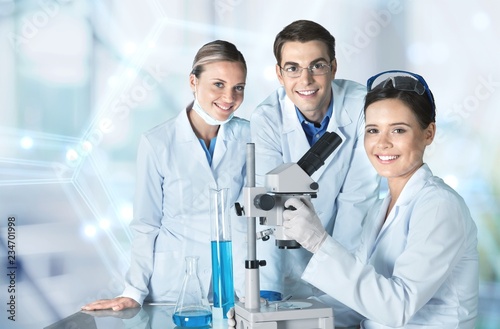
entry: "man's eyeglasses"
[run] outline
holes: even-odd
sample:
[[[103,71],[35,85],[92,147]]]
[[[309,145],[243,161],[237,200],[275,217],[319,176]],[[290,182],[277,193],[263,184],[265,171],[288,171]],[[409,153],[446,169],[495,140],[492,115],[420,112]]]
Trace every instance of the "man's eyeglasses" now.
[[[301,76],[303,70],[307,69],[311,75],[316,76],[324,75],[330,72],[331,68],[331,65],[324,63],[320,62],[308,66],[307,68],[304,68],[297,65],[287,64],[283,67],[279,66],[283,74],[290,78],[297,78]]]
[[[435,103],[434,98],[426,82],[423,77],[417,74],[411,72],[398,70],[391,70],[382,72],[373,76],[367,80],[367,91],[369,92],[375,87],[381,84],[382,87],[385,87],[390,81],[394,89],[405,91],[411,91],[415,92],[420,95],[426,94],[432,105],[432,108],[434,112],[436,107]],[[410,77],[414,79],[404,79],[404,77]]]

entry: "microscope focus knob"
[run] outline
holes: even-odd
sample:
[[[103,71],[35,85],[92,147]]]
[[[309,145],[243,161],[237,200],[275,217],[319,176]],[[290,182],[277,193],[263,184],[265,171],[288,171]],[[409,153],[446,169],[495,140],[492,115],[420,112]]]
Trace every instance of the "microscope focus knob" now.
[[[254,205],[258,208],[263,210],[268,211],[274,208],[276,202],[273,196],[266,194],[260,194],[255,197],[254,201]]]
[[[315,191],[319,189],[319,184],[316,182],[314,182],[310,184],[310,188],[313,190],[315,190]]]
[[[244,212],[243,207],[239,204],[241,203],[236,202],[235,205],[235,209],[237,216],[243,216]]]

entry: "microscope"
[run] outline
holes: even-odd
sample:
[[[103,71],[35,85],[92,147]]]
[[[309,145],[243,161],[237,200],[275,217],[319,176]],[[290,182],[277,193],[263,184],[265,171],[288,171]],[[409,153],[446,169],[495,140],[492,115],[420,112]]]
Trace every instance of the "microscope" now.
[[[260,304],[260,288],[259,267],[267,265],[265,260],[257,260],[256,249],[256,241],[260,239],[267,240],[272,233],[275,237],[276,246],[281,249],[291,249],[300,248],[300,244],[296,241],[287,237],[282,226],[285,201],[292,197],[309,198],[316,198],[319,186],[311,177],[312,174],[323,165],[325,161],[330,155],[342,142],[341,138],[334,132],[326,132],[297,163],[286,163],[277,167],[266,174],[264,187],[255,187],[255,145],[251,143],[247,144],[247,183],[243,190],[243,206],[236,202],[235,206],[238,216],[247,217],[247,259],[245,263],[245,303],[239,302],[235,304],[235,318],[238,329],[302,329],[311,328],[334,329],[334,320],[332,308],[310,299],[302,300],[292,300]],[[256,229],[256,218],[259,218],[259,223],[270,228],[258,233]]]

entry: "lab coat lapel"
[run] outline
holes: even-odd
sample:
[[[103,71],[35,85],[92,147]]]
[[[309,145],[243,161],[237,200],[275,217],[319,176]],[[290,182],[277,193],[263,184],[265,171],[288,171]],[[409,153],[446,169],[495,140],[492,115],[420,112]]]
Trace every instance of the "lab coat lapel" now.
[[[389,194],[385,199],[381,201],[380,205],[376,214],[372,215],[369,212],[368,216],[373,216],[372,219],[367,221],[363,230],[364,235],[363,237],[364,241],[364,245],[368,248],[366,256],[369,260],[379,242],[382,235],[382,228],[384,225],[385,217],[391,198]]]
[[[411,207],[414,198],[425,185],[427,181],[432,174],[428,166],[425,164],[420,168],[418,169],[408,181],[404,187],[397,201],[384,223],[377,238],[376,244],[380,241],[388,230],[396,223],[406,218],[405,214],[408,213],[408,208]],[[382,215],[385,215],[388,206],[388,202],[384,203],[385,207]],[[390,199],[389,195],[386,199]]]
[[[284,159],[285,162],[297,162],[310,148],[307,138],[299,121],[296,113],[295,106],[291,100],[287,96],[285,99],[283,115],[283,131],[286,135],[287,143],[289,146],[290,159]]]
[[[212,167],[215,171],[216,170],[226,153],[227,149],[227,143],[228,143],[232,142],[228,140],[227,135],[227,125],[229,124],[225,124],[220,126],[218,134],[215,148],[212,159]]]
[[[203,149],[200,144],[199,140],[193,131],[187,115],[187,111],[186,109],[182,115],[182,113],[177,117],[176,128],[176,133],[178,145],[188,152],[190,152],[192,156],[192,160],[200,164],[200,170],[202,170],[208,175],[213,176],[212,171],[207,160],[205,153]]]
[[[345,108],[346,104],[344,104],[345,98],[344,96],[345,92],[344,88],[338,88],[338,86],[332,83],[333,99],[333,109],[332,116],[328,125],[327,131],[331,132],[335,132],[342,140],[342,144],[338,146],[330,156],[326,159],[324,165],[317,170],[312,176],[315,181],[318,181],[325,171],[329,166],[332,161],[335,161],[338,153],[343,146],[344,142],[347,139],[341,129],[341,128],[353,123],[347,112]]]

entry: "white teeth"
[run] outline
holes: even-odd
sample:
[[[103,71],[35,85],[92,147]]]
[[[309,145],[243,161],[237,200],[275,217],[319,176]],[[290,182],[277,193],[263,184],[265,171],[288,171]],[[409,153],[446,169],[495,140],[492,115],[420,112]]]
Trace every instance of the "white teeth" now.
[[[232,107],[224,107],[219,104],[216,104],[218,107],[224,110],[228,110]]]
[[[303,95],[310,95],[315,93],[317,91],[299,91],[298,93],[302,94]]]
[[[380,155],[377,157],[383,161],[387,161],[396,159],[399,156],[384,156]]]

